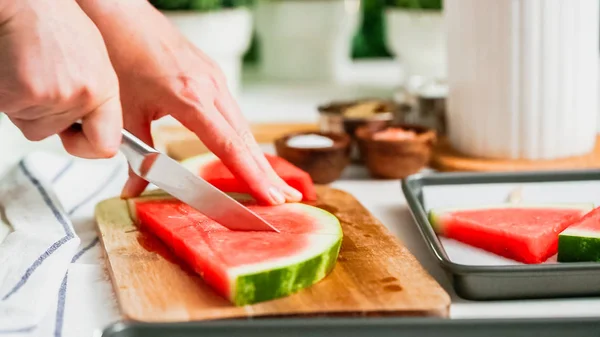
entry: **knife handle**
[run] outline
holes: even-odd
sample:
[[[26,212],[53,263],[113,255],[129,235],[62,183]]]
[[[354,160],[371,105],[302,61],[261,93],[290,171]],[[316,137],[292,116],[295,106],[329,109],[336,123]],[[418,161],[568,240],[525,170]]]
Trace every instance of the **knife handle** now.
[[[122,133],[122,139],[120,149],[127,159],[133,171],[138,175],[143,174],[141,171],[142,164],[145,158],[149,155],[158,153],[158,151],[146,144],[138,138],[123,128]],[[78,121],[71,125],[71,129],[80,132],[82,131],[82,125],[80,121]]]
[[[141,155],[144,155],[159,152],[154,149],[126,130],[124,128],[122,131],[122,143],[121,148],[125,147],[134,152]],[[82,132],[82,125],[80,121],[78,121],[71,125],[71,129],[78,132]]]

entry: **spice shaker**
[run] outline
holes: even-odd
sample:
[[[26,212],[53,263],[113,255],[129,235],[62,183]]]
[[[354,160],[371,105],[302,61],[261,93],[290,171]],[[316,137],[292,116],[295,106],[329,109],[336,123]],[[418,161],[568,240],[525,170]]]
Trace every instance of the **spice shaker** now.
[[[417,118],[422,125],[436,130],[438,135],[446,135],[446,98],[448,94],[448,86],[444,81],[438,80],[432,80],[419,87],[417,91],[417,105],[416,109],[418,114]]]

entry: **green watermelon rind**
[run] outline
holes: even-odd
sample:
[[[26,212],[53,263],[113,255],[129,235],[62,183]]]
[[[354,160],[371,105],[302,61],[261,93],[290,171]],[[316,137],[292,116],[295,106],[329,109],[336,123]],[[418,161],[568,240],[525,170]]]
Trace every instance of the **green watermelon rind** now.
[[[594,208],[594,204],[590,203],[578,203],[546,204],[505,203],[503,204],[499,204],[483,205],[472,207],[441,208],[428,210],[428,219],[432,227],[437,234],[443,234],[445,229],[442,219],[444,215],[450,214],[454,212],[463,211],[469,211],[493,209],[514,208],[532,208],[545,209],[543,208],[552,209],[577,209],[586,213],[590,211]]]
[[[302,234],[310,237],[311,243],[307,249],[292,258],[287,257],[279,260],[233,268],[229,275],[233,282],[230,286],[233,296],[229,299],[238,306],[256,303],[289,295],[314,284],[323,279],[334,267],[338,257],[343,235],[340,222],[334,215],[322,209],[301,203],[285,204],[286,207],[293,207],[318,219],[318,223],[325,224],[327,228],[320,229],[312,233]],[[295,259],[297,263],[289,263]]]
[[[558,249],[558,254],[557,258],[558,262],[600,262],[600,232],[596,231],[573,229],[568,229],[559,234]]]
[[[435,233],[441,234],[443,231],[441,218],[441,214],[436,213],[433,209],[428,212],[428,219]]]
[[[343,234],[340,222],[334,215],[322,209],[304,204],[298,203],[296,204],[286,204],[286,207],[293,207],[305,212],[318,219],[319,223],[324,224],[326,228],[302,235],[308,236],[311,241],[308,248],[298,253],[303,255],[283,258],[278,260],[232,268],[227,275],[231,282],[229,299],[235,306],[242,306],[279,298],[290,295],[298,291],[313,285],[325,278],[335,267],[343,238]],[[160,200],[173,199],[167,194],[159,190],[137,198],[128,199],[129,213],[134,222],[138,222],[135,209],[135,202],[141,200]],[[239,201],[253,199],[248,194],[226,193]],[[295,259],[297,263],[289,263]]]
[[[235,295],[230,300],[237,306],[247,305],[283,297],[290,295],[317,283],[326,277],[334,268],[338,257],[342,241],[342,236],[326,235],[336,239],[328,248],[301,262],[276,268],[266,268],[254,273],[248,273],[237,276],[235,280]]]

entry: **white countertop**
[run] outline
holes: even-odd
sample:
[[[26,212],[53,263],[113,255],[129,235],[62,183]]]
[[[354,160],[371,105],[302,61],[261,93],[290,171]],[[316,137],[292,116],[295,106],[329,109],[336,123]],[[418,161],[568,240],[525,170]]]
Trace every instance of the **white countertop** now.
[[[343,178],[333,184],[334,187],[350,192],[362,203],[407,246],[422,264],[452,296],[451,317],[456,318],[572,317],[598,316],[600,312],[600,298],[532,300],[476,302],[467,301],[457,297],[453,291],[449,280],[429,252],[411,216],[401,191],[399,181],[370,180],[363,168],[351,167],[345,173]],[[239,100],[246,115],[252,122],[279,121],[306,122],[315,121],[316,116],[315,105],[332,98],[375,95],[389,95],[393,90],[382,88],[352,86],[341,88],[330,86],[274,85],[267,83],[260,83],[246,87]],[[38,143],[32,143],[26,140],[8,120],[1,120],[0,126],[0,171],[19,160],[21,156],[33,150],[45,150],[63,153],[57,136]],[[87,268],[98,268],[98,273],[103,270],[99,264]],[[90,308],[103,307],[96,303],[90,303]]]

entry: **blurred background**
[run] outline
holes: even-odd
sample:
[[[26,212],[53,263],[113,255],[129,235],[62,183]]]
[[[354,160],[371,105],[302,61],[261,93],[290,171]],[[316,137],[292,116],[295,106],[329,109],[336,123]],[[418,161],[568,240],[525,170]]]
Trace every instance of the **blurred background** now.
[[[376,97],[392,98],[406,81],[405,68],[400,61],[400,49],[407,49],[403,63],[410,63],[418,74],[433,78],[444,76],[444,60],[442,14],[443,0],[150,0],[152,4],[172,20],[187,37],[219,63],[229,80],[230,88],[238,98],[246,116],[253,122],[311,122],[317,120],[317,105],[337,100]],[[397,39],[400,31],[404,37]]]
[[[416,124],[434,130],[439,138],[434,155],[441,154],[462,160],[477,158],[505,160],[588,160],[592,155],[594,165],[600,165],[599,77],[600,73],[600,0],[235,0],[148,0],[159,10],[193,43],[217,62],[225,74],[230,88],[250,123],[297,123],[316,124],[321,131],[334,131],[335,112],[347,122],[346,109],[362,112],[361,121],[378,120],[391,115],[389,123]],[[166,124],[178,124],[169,116],[153,124],[159,128]]]
[[[370,98],[392,100],[399,105],[398,121],[421,124],[433,128],[448,139],[453,149],[465,155],[476,157],[532,160],[566,158],[591,152],[597,141],[598,119],[598,74],[600,30],[598,0],[288,0],[151,0],[191,41],[220,64],[228,79],[230,88],[238,99],[245,115],[252,122],[316,122],[319,118],[319,107],[342,100],[360,100]]]

